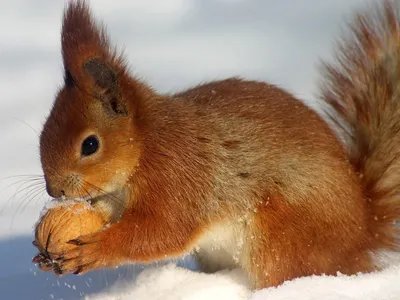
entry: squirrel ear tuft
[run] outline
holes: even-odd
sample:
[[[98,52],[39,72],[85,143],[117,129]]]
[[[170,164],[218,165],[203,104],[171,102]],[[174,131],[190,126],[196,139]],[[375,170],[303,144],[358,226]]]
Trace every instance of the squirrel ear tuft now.
[[[65,73],[64,80],[66,86],[81,86],[93,93],[95,97],[102,101],[103,106],[109,113],[127,115],[127,110],[126,105],[122,100],[118,82],[118,74],[123,74],[126,70],[122,56],[117,54],[114,47],[112,49],[104,26],[99,26],[92,16],[89,8],[85,0],[72,0],[68,4],[64,13],[61,38],[62,51]]]
[[[116,70],[120,71],[124,69],[122,56],[118,55],[113,47],[111,46],[104,26],[99,25],[92,16],[89,7],[84,0],[74,0],[69,2],[64,12],[61,38],[62,54],[64,63],[66,84],[74,82],[80,85],[85,85],[87,80],[86,67],[86,63],[94,58],[98,58]]]
[[[77,72],[84,62],[88,60],[89,58],[99,56],[105,58],[109,56],[110,48],[108,38],[103,27],[97,25],[91,15],[90,10],[85,1],[70,1],[64,13],[61,37],[62,54],[63,56],[65,69],[69,71],[74,77],[78,75]]]

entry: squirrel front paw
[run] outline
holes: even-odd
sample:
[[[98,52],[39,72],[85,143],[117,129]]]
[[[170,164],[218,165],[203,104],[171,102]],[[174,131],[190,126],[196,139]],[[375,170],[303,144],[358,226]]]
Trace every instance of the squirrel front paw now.
[[[47,272],[48,271],[52,271],[53,269],[53,263],[51,259],[45,255],[41,253],[39,253],[33,257],[32,262],[36,264],[40,270]]]
[[[96,269],[109,266],[111,261],[113,261],[112,256],[110,252],[110,248],[105,245],[103,237],[104,237],[104,230],[96,233],[82,236],[66,242],[72,246],[68,251],[55,255],[52,261],[53,263],[53,272],[58,275],[71,274],[83,274]]]

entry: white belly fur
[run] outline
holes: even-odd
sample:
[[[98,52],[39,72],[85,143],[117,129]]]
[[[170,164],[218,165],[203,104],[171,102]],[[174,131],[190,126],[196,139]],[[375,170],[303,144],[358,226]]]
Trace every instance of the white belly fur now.
[[[239,222],[232,222],[215,225],[206,232],[200,239],[195,248],[197,257],[202,270],[206,272],[214,272],[223,269],[234,268],[241,264],[243,254],[244,234],[244,226],[243,222]]]

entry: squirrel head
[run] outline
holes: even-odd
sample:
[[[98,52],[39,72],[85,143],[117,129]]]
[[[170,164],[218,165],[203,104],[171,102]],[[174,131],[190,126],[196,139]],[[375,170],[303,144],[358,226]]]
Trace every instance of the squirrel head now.
[[[139,133],[136,125],[138,104],[144,98],[151,92],[136,80],[130,77],[122,56],[111,47],[104,27],[97,25],[84,1],[71,1],[64,12],[61,40],[64,69],[64,83],[57,95],[50,114],[45,123],[40,138],[40,155],[48,193],[51,197],[82,198],[91,198],[121,189],[138,164],[141,146]]]

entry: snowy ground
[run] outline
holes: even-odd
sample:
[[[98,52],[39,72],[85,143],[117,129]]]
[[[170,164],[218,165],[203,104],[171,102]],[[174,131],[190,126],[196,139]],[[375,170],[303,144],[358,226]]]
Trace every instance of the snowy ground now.
[[[87,295],[89,299],[254,299],[346,299],[400,299],[400,264],[393,262],[391,267],[380,273],[350,277],[322,277],[304,278],[289,282],[278,288],[252,293],[248,290],[245,279],[239,270],[225,271],[211,276],[169,265],[143,269],[139,266],[96,272],[80,277],[68,276],[60,278],[39,271],[29,262],[35,251],[31,245],[33,225],[46,198],[43,186],[27,187],[35,182],[26,177],[4,178],[17,175],[40,175],[37,134],[48,111],[61,78],[61,61],[59,51],[59,38],[60,18],[64,2],[59,0],[20,1],[2,0],[0,12],[0,224],[0,299],[78,299]],[[264,0],[135,0],[117,1],[92,0],[92,5],[97,15],[104,17],[115,42],[125,47],[134,71],[160,91],[166,92],[175,91],[202,81],[237,75],[269,81],[282,86],[314,105],[315,84],[317,79],[316,63],[320,57],[329,57],[333,37],[339,33],[345,15],[366,0],[298,0],[286,1]],[[190,256],[184,266],[193,266]]]

